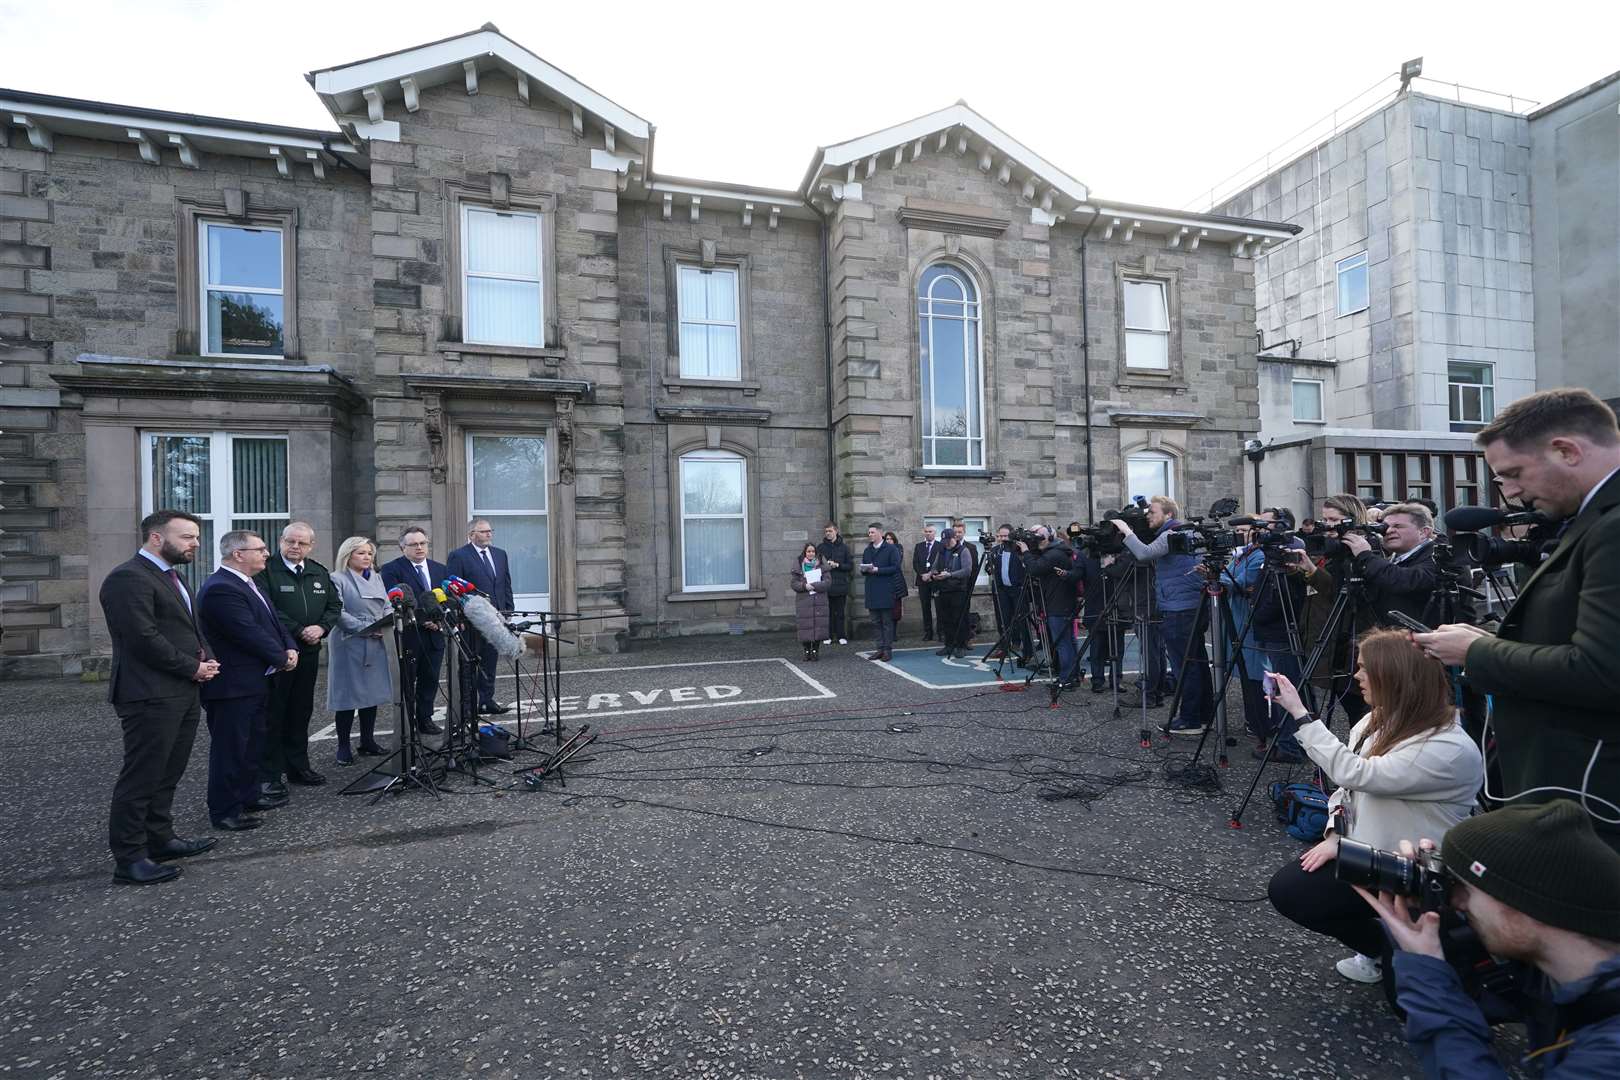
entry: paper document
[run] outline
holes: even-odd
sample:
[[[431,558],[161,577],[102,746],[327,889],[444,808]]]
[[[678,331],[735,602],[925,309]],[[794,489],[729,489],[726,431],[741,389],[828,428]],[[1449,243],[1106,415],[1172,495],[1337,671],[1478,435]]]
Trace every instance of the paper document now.
[[[805,582],[807,586],[811,586],[821,581],[822,577],[822,570],[817,567],[804,572]]]

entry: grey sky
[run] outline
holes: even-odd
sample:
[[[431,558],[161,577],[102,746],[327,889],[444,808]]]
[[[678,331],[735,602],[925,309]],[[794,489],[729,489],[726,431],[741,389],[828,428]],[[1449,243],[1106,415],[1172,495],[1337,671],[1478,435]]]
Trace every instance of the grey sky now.
[[[1550,102],[1620,68],[1616,16],[1599,3],[1250,3],[832,4],[432,2],[353,3],[282,0],[271,5],[146,0],[141,3],[0,2],[0,86],[258,121],[324,128],[333,126],[302,73],[470,30],[487,20],[552,63],[658,126],[656,169],[663,173],[791,188],[797,186],[817,144],[835,143],[962,100],[1106,198],[1178,207],[1388,75],[1407,57],[1423,55],[1426,76]]]

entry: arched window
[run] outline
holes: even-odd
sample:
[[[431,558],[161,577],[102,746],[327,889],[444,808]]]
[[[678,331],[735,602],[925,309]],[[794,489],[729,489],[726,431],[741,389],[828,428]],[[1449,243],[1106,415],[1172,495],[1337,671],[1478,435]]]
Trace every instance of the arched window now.
[[[966,271],[952,264],[937,264],[928,268],[921,277],[918,292],[921,422],[924,467],[947,468],[984,468],[982,350],[978,291]]]
[[[688,452],[679,459],[682,566],[682,587],[687,592],[734,590],[748,587],[747,461],[738,454],[716,450]]]

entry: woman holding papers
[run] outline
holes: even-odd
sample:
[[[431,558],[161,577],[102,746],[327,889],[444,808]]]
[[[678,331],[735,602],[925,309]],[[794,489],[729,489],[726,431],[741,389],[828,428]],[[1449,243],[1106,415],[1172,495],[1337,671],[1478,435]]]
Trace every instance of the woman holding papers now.
[[[365,536],[347,538],[339,548],[331,579],[343,603],[338,623],[329,636],[328,707],[334,710],[338,746],[335,760],[340,767],[354,764],[350,741],[351,726],[358,710],[360,723],[359,754],[381,756],[388,752],[374,741],[377,707],[395,701],[393,681],[394,665],[389,656],[385,630],[372,627],[391,610],[380,572],[374,569],[375,547]]]
[[[830,627],[828,590],[832,582],[814,544],[806,542],[792,571],[791,586],[796,595],[796,617],[798,637],[804,650],[803,660],[818,662],[820,643],[828,637]]]

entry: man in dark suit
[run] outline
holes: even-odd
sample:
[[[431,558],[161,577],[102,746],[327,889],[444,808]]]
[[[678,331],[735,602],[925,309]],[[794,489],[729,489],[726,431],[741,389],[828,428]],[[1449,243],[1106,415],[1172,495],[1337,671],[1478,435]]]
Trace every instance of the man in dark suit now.
[[[509,612],[514,608],[514,594],[507,552],[492,545],[493,529],[488,519],[476,518],[468,526],[468,543],[450,553],[446,562],[451,574],[471,581],[490,603],[500,611]],[[499,657],[495,647],[469,630],[476,644],[479,660],[477,691],[478,711],[482,714],[498,714],[510,711],[510,706],[497,701],[494,696],[495,682]]]
[[[171,816],[173,793],[187,765],[199,719],[198,686],[218,676],[219,663],[211,658],[193,613],[194,600],[175,568],[192,562],[201,540],[201,520],[183,511],[159,510],[141,521],[142,546],[136,556],[112,570],[98,592],[113,647],[109,696],[121,723],[125,758],[112,795],[109,819],[109,845],[115,860],[114,883],[136,885],[153,884],[178,877],[181,869],[163,861],[199,854],[215,845],[215,838],[189,840],[176,837]]]
[[[1029,632],[1029,606],[1025,597],[1025,571],[1022,554],[1012,543],[1010,525],[1001,525],[996,532],[996,543],[986,554],[986,570],[992,575],[992,599],[999,633],[1004,643],[1004,649],[1011,649],[1023,664],[1031,659],[1033,648]],[[988,658],[999,658],[1007,653],[999,648],[990,654]]]
[[[1476,436],[1505,496],[1563,521],[1558,545],[1527,582],[1494,636],[1468,624],[1449,624],[1414,637],[1419,646],[1448,665],[1461,665],[1472,688],[1493,697],[1492,718],[1503,790],[1486,793],[1495,800],[1544,802],[1562,797],[1578,798],[1601,839],[1620,851],[1620,697],[1620,432],[1613,410],[1585,389],[1544,390],[1512,404]]]
[[[295,670],[299,661],[298,643],[278,618],[267,597],[252,579],[264,569],[271,550],[262,538],[247,530],[233,530],[220,537],[220,566],[197,593],[198,622],[220,660],[220,675],[204,686],[202,694],[211,738],[207,810],[216,830],[245,831],[263,824],[248,811],[273,809],[286,803],[285,796],[278,799],[260,793],[258,778],[272,675]]]
[[[1439,568],[1435,561],[1433,519],[1426,507],[1416,503],[1400,503],[1384,509],[1383,523],[1387,528],[1382,540],[1383,553],[1375,552],[1365,534],[1351,532],[1342,541],[1353,557],[1356,573],[1365,580],[1364,589],[1376,623],[1386,626],[1398,625],[1389,615],[1389,611],[1399,611],[1421,622],[1430,620],[1429,612],[1439,580]]]
[[[445,648],[445,638],[440,624],[432,619],[420,619],[404,632],[404,645],[416,657],[413,722],[420,733],[435,735],[443,732],[433,719]],[[400,534],[399,545],[403,554],[381,568],[385,588],[406,588],[417,598],[430,591],[451,574],[448,567],[429,558],[431,546],[427,531],[413,524]]]
[[[934,584],[932,580],[925,580],[924,575],[931,572],[942,545],[936,538],[935,526],[925,525],[923,529],[924,539],[915,545],[912,555],[912,568],[922,611],[925,641],[933,641],[935,633]]]
[[[309,557],[316,538],[312,526],[296,520],[282,530],[279,555],[269,558],[257,580],[289,634],[296,640],[300,660],[295,669],[272,677],[266,730],[259,776],[262,794],[272,799],[288,796],[283,773],[289,782],[312,786],[326,783],[326,778],[312,768],[308,753],[308,740],[322,642],[337,622],[343,606],[326,568]]]

